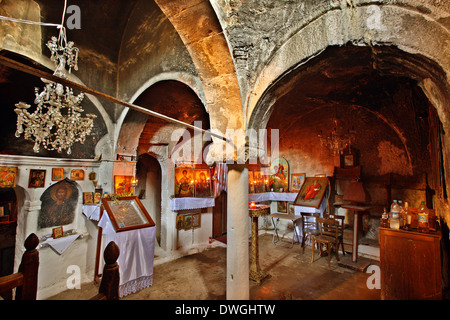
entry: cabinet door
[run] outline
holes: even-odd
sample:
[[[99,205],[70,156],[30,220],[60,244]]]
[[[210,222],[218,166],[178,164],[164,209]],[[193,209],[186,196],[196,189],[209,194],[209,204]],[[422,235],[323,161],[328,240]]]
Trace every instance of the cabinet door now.
[[[412,233],[389,231],[383,230],[382,235],[380,258],[382,283],[382,299],[431,299],[440,298],[441,294],[441,286],[439,238]]]

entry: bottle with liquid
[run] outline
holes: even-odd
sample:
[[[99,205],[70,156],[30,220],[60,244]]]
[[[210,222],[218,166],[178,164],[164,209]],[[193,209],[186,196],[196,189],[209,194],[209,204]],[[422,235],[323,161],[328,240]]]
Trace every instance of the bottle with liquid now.
[[[428,209],[425,204],[425,201],[422,201],[418,211],[418,231],[421,232],[427,233],[429,232],[428,213]]]
[[[389,216],[385,207],[381,217],[381,221],[380,226],[382,227],[389,228]]]
[[[403,202],[402,200],[398,200],[398,203],[400,208],[399,215],[400,229],[404,229],[404,228],[406,224],[406,220],[404,214],[404,209]]]
[[[391,205],[390,217],[389,221],[391,230],[392,229],[396,229],[397,231],[400,227],[400,208],[398,203],[395,199]]]
[[[405,230],[412,230],[413,213],[410,211],[408,202],[405,202],[404,212],[405,220]]]

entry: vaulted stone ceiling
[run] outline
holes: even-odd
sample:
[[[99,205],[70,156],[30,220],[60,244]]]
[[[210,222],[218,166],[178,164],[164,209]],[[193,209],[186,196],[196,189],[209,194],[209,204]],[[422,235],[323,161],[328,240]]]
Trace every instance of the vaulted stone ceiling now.
[[[116,1],[102,1],[70,0],[67,5],[76,5],[82,9],[81,16],[81,29],[67,29],[68,39],[75,42],[78,47],[95,51],[100,55],[104,56],[112,62],[117,62],[123,35],[130,15],[138,0]],[[35,0],[39,5],[41,9],[41,19],[43,22],[60,23],[64,7],[64,1],[58,0]],[[51,36],[57,35],[57,31],[53,28],[48,27],[43,29],[42,39],[43,41],[43,55],[49,54],[45,44]]]
[[[390,97],[383,92],[395,79],[396,74],[414,79],[424,78],[414,66],[426,65],[425,69],[436,68],[422,59],[410,64],[407,62],[421,58],[413,55],[402,56],[392,50],[387,56],[393,56],[392,60],[377,59],[377,73],[373,67],[373,53],[370,48],[358,49],[347,46],[334,48],[317,57],[313,62],[291,71],[270,87],[260,103],[271,103],[276,100],[270,120],[266,119],[269,127],[283,127],[285,131],[290,127],[284,125],[288,115],[290,125],[294,125],[296,119],[300,119],[314,110],[319,113],[320,108],[331,101],[335,101],[341,105],[359,105],[364,106],[376,112],[378,107],[384,104],[383,100]],[[96,1],[74,0],[68,2],[82,7],[81,30],[67,30],[69,39],[75,42],[80,49],[80,77],[89,87],[124,99],[137,89],[129,84],[134,81],[127,78],[127,73],[139,72],[140,64],[133,69],[127,69],[119,76],[119,62],[123,46],[127,39],[127,26],[135,22],[133,12],[141,10],[142,1]],[[154,26],[164,19],[178,24],[178,28],[166,28],[165,34],[157,34],[161,38],[175,35],[182,38],[184,44],[191,55],[197,51],[210,51],[212,56],[217,49],[198,40],[210,37],[208,44],[215,44],[214,39],[221,32],[219,22],[213,10],[204,1],[184,2],[158,0],[145,2],[145,10],[154,10],[155,19]],[[63,0],[34,0],[41,7],[41,21],[59,23],[63,7]],[[206,75],[205,79],[215,79],[227,70],[224,64],[214,66],[198,71]],[[49,56],[45,44],[49,37],[56,34],[55,28],[43,28],[42,41],[43,55]],[[102,103],[114,122],[119,116],[119,107],[103,100]],[[200,55],[196,67],[208,65],[211,61],[202,60]],[[220,87],[207,81],[203,85],[214,90]],[[118,78],[127,86],[122,93],[119,87]],[[160,105],[162,113],[170,112],[166,105]],[[196,14],[204,18],[201,20],[188,20]],[[159,46],[169,46],[174,43],[160,42]],[[220,48],[226,51],[230,50],[221,44]],[[239,38],[234,37],[230,43],[236,42]],[[200,115],[204,116],[206,110],[201,110]],[[255,114],[255,118],[262,119],[261,115]],[[199,26],[206,26],[204,30],[200,30]],[[191,97],[186,95],[186,100],[190,101]],[[152,27],[146,24],[146,29]],[[316,119],[322,116],[318,113]],[[192,68],[191,64],[185,68]],[[229,116],[224,113],[223,118]],[[384,65],[378,62],[385,61]],[[135,30],[140,30],[138,25]]]

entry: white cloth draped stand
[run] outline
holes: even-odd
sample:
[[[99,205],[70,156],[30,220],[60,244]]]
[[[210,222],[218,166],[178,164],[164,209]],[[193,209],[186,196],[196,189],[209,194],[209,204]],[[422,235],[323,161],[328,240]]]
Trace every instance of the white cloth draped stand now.
[[[249,194],[249,201],[257,202],[268,201],[284,201],[293,202],[296,198],[298,193],[284,192],[263,192],[265,193],[261,193]]]
[[[154,226],[126,231],[116,232],[106,211],[104,211],[102,217],[99,222],[98,226],[102,228],[103,235],[106,235],[106,244],[113,240],[120,249],[120,254],[118,260],[120,277],[119,292],[119,296],[122,297],[146,288],[152,285],[153,275],[153,267],[156,227]]]
[[[214,207],[215,203],[215,198],[213,197],[203,198],[186,197],[182,198],[175,198],[171,199],[171,210],[173,211],[184,210],[202,208]]]

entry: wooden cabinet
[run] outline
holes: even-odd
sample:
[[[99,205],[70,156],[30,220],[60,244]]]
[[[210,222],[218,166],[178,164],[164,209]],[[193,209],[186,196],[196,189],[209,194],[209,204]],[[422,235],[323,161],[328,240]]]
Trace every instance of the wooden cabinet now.
[[[442,299],[441,269],[440,242],[441,236],[439,232],[434,232],[427,234],[379,227],[381,282],[381,299]]]

